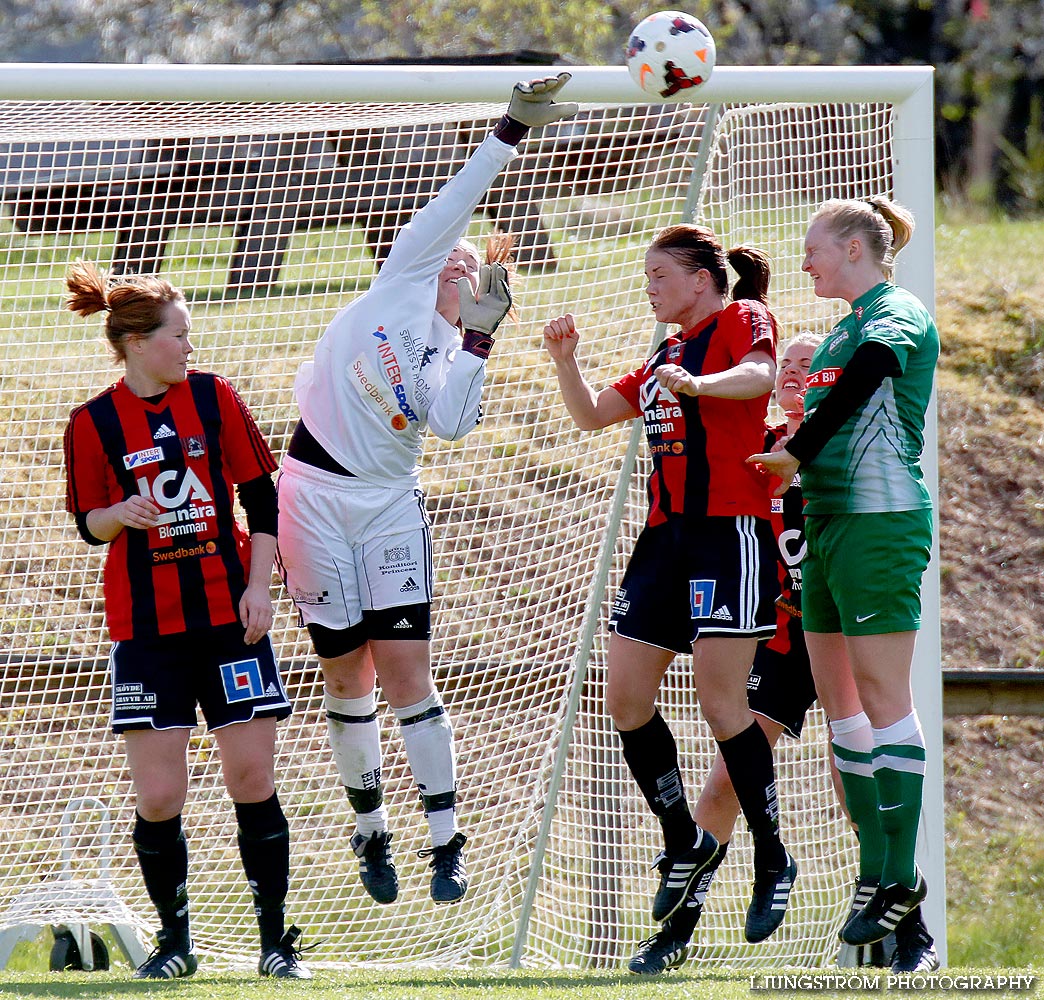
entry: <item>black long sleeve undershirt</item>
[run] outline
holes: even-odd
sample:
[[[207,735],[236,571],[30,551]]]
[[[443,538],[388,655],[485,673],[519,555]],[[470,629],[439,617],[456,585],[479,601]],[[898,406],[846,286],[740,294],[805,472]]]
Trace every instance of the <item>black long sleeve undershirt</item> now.
[[[246,515],[249,534],[262,533],[277,536],[278,512],[277,492],[270,475],[264,474],[256,478],[236,485],[240,503]]]
[[[835,383],[816,408],[785,445],[785,450],[804,465],[814,459],[830,439],[861,406],[870,399],[886,378],[899,376],[902,372],[896,353],[888,346],[878,341],[867,341],[857,348]]]

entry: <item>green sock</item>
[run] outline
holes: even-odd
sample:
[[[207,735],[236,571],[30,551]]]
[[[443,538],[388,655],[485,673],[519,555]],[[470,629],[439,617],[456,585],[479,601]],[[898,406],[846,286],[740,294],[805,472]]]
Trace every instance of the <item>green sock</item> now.
[[[914,857],[922,799],[925,753],[924,748],[906,744],[875,747],[875,759],[885,755],[895,760],[902,760],[913,769],[909,770],[877,765],[874,775],[879,801],[880,826],[883,832],[885,849],[881,880],[882,886],[897,883],[912,887],[916,880]]]
[[[858,829],[859,849],[859,870],[860,878],[878,879],[881,875],[885,856],[885,842],[878,809],[878,789],[876,781],[870,772],[871,754],[845,748],[834,742],[832,746],[843,786],[847,811],[853,823]]]

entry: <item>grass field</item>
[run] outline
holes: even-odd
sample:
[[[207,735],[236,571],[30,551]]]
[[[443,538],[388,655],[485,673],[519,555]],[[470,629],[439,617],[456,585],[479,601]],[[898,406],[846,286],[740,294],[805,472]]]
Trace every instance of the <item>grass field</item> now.
[[[25,976],[14,982],[9,974],[0,976],[0,996],[21,1000],[85,998],[92,1000],[125,1000],[129,997],[162,996],[188,1000],[237,1000],[248,995],[255,1000],[279,1000],[290,996],[318,1000],[513,1000],[617,1000],[621,998],[664,1000],[740,1000],[758,995],[809,992],[832,995],[870,995],[908,990],[917,994],[952,997],[957,991],[1036,998],[1042,995],[1042,977],[1036,969],[1015,968],[960,969],[937,974],[934,983],[913,977],[906,988],[890,989],[887,971],[868,972],[863,980],[855,969],[845,972],[769,969],[740,974],[722,970],[701,970],[688,966],[656,980],[612,972],[532,972],[416,970],[405,972],[318,973],[312,981],[287,983],[233,975],[209,976],[198,973],[192,979],[169,983],[146,983],[104,973]],[[982,989],[981,982],[997,983],[1003,979],[1018,982],[1018,989]],[[981,984],[977,990],[955,988],[954,983],[970,984],[978,976]],[[844,975],[843,980],[825,978]]]
[[[1044,665],[1044,630],[1039,601],[1042,579],[1039,553],[1044,521],[1040,445],[1044,438],[1042,371],[1044,364],[1044,275],[1038,263],[1044,253],[1044,221],[973,219],[943,210],[936,231],[937,314],[944,349],[940,369],[940,512],[944,665],[965,668],[1038,668]],[[1044,849],[1039,836],[1042,813],[1039,778],[1041,720],[1012,718],[950,719],[946,724],[947,885],[950,962],[957,965],[1017,966],[1039,963],[1044,935],[1040,901],[1044,896]]]

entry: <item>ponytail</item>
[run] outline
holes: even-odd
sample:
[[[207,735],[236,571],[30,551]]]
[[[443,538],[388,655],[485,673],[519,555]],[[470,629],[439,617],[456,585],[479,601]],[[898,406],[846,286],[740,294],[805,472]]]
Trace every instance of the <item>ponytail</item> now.
[[[770,258],[763,251],[745,245],[727,250],[727,258],[734,271],[739,275],[739,279],[733,287],[731,295],[733,300],[748,299],[767,304],[768,291],[771,274]]]
[[[823,221],[834,238],[841,241],[859,237],[866,251],[885,277],[890,280],[893,275],[896,255],[909,241],[915,229],[915,218],[905,207],[883,196],[871,196],[861,200],[845,200],[833,199],[826,202],[814,213],[810,222]]]
[[[84,318],[106,310],[105,333],[117,361],[126,360],[126,340],[133,337],[146,338],[163,323],[163,308],[172,301],[184,301],[183,293],[165,280],[151,275],[131,276],[112,278],[105,276],[94,264],[80,260],[70,265],[65,280],[68,293],[65,304],[67,309]]]
[[[912,213],[903,206],[882,196],[871,196],[866,199],[867,204],[887,223],[892,232],[892,252],[893,258],[909,243],[915,228],[915,221]]]
[[[109,308],[104,277],[93,264],[78,260],[69,267],[66,277],[66,284],[69,294],[65,302],[66,308],[83,318],[88,317]]]

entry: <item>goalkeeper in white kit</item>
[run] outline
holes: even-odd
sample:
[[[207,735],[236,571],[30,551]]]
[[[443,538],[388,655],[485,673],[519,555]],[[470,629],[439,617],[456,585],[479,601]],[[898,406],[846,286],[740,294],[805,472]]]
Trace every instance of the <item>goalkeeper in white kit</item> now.
[[[432,572],[431,531],[417,472],[425,427],[446,441],[459,440],[479,423],[482,390],[494,332],[511,307],[507,271],[499,261],[480,263],[478,250],[462,237],[477,205],[529,129],[575,115],[578,105],[553,102],[569,73],[515,85],[507,112],[463,167],[400,232],[369,290],[337,314],[317,344],[314,360],[301,366],[294,388],[301,415],[279,477],[279,566],[285,584],[309,632],[323,672],[329,737],[339,774],[357,818],[350,845],[359,859],[362,884],[377,903],[391,903],[399,894],[381,782],[381,751],[375,692],[377,682],[397,717],[430,832],[431,895],[436,903],[452,903],[464,897],[468,882],[462,851],[466,838],[457,825],[453,734],[430,667]]]

